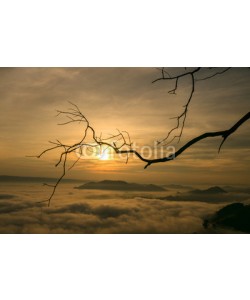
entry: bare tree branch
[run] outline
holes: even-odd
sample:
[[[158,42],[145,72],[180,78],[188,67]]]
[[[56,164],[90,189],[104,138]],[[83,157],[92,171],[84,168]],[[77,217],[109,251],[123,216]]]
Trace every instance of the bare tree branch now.
[[[39,155],[30,157],[41,158],[44,154],[50,151],[57,149],[63,149],[59,157],[58,161],[55,165],[57,168],[60,164],[63,170],[61,176],[58,180],[55,185],[46,185],[53,188],[52,192],[48,200],[42,201],[38,203],[44,202],[48,202],[48,207],[50,204],[50,202],[59,184],[65,175],[66,173],[67,156],[81,147],[99,148],[103,146],[107,149],[107,148],[111,148],[117,153],[127,153],[127,158],[126,162],[128,162],[129,155],[132,144],[129,133],[126,131],[121,131],[117,130],[119,134],[114,134],[107,138],[97,137],[95,130],[90,124],[88,120],[81,112],[78,107],[73,103],[69,103],[74,107],[69,109],[69,111],[58,111],[57,116],[62,115],[66,116],[66,118],[70,118],[71,120],[67,122],[61,123],[58,125],[67,125],[74,122],[83,123],[84,125],[83,135],[79,142],[71,145],[65,144],[57,140],[51,143],[55,146],[42,151]],[[92,142],[85,142],[88,133],[90,133],[92,137]],[[68,168],[68,171],[76,165],[80,158],[79,156],[72,165],[72,166]],[[138,156],[143,160],[143,159],[139,154]],[[130,150],[125,150],[126,147]]]
[[[232,134],[245,122],[249,119],[250,119],[250,112],[249,112],[245,115],[229,129],[228,130],[212,132],[208,132],[201,135],[191,140],[179,149],[175,154],[174,158],[171,156],[165,157],[160,159],[156,159],[149,161],[147,165],[144,167],[146,168],[151,165],[151,164],[156,163],[164,162],[172,160],[177,157],[181,154],[187,149],[194,144],[206,138],[210,137],[214,137],[221,136],[223,139],[219,147],[218,152],[219,153],[221,149],[222,146],[227,138]]]
[[[67,156],[81,147],[90,147],[95,148],[104,146],[107,148],[113,149],[116,154],[127,154],[126,164],[128,161],[129,154],[133,154],[139,158],[141,161],[146,162],[145,169],[149,166],[156,163],[165,162],[172,160],[176,158],[191,146],[199,141],[209,137],[214,137],[221,136],[223,139],[218,150],[220,151],[221,147],[227,138],[233,133],[245,122],[250,118],[250,111],[244,116],[228,130],[205,133],[193,139],[180,148],[175,154],[160,158],[154,159],[149,159],[142,156],[144,155],[132,148],[133,143],[131,141],[129,133],[126,131],[122,131],[118,130],[118,134],[112,135],[108,138],[97,137],[95,130],[90,124],[87,118],[84,116],[76,105],[72,103],[74,108],[70,112],[64,111],[60,111],[58,115],[62,114],[68,117],[68,113],[73,116],[71,121],[76,121],[84,124],[85,128],[84,127],[83,135],[79,142],[72,145],[66,145],[59,141],[52,142],[55,146],[45,150],[35,157],[39,158],[49,151],[52,151],[59,148],[63,149],[55,166],[62,165],[62,173],[60,177],[54,185],[47,185],[52,187],[52,192],[48,200],[40,201],[43,202],[47,202],[49,207],[52,198],[59,184],[64,177],[67,171],[66,165],[67,165]],[[85,142],[88,132],[90,132],[92,136],[92,142]],[[186,109],[191,99],[194,88],[193,88],[186,106]],[[74,167],[79,160],[79,157],[68,170]],[[188,75],[191,76],[193,83],[194,78],[192,73]]]
[[[194,74],[200,71],[201,67],[198,67],[191,71],[184,72],[178,75],[173,76],[169,75],[171,74],[164,69],[166,68],[162,68],[161,75],[162,73],[162,77],[155,79],[152,83],[162,80],[174,81],[174,88],[168,91],[169,95],[170,94],[176,95],[176,92],[178,88],[179,79],[186,77],[190,77],[191,79],[191,89],[190,94],[185,105],[184,104],[184,109],[182,113],[176,117],[172,118],[177,120],[176,126],[171,129],[167,134],[166,137],[159,141],[158,140],[158,144],[160,144],[168,140],[170,136],[172,133],[180,128],[180,132],[179,134],[174,136],[167,144],[171,143],[173,140],[178,139],[178,143],[179,142],[183,132],[184,128],[189,105],[193,96],[195,88],[195,85]],[[167,77],[164,75],[167,74]]]
[[[161,71],[161,77],[156,79],[151,83],[155,83],[162,80],[173,81],[174,85],[173,89],[168,91],[169,94],[176,95],[178,88],[179,80],[182,78],[191,78],[191,90],[189,95],[186,101],[186,103],[183,107],[183,111],[177,116],[170,119],[176,119],[176,125],[172,129],[168,131],[167,135],[162,139],[158,141],[158,144],[162,144],[167,145],[171,143],[177,138],[177,143],[179,143],[183,133],[187,116],[189,106],[195,91],[195,83],[198,81],[206,80],[222,74],[228,71],[231,67],[226,68],[221,71],[216,72],[211,75],[201,78],[194,77],[201,72],[203,68],[199,68],[195,68],[188,72],[186,67],[183,73],[173,76],[170,75],[170,71],[167,71],[166,68],[157,69]],[[179,129],[179,133],[175,135],[170,139],[171,135]],[[207,68],[211,70],[215,68]]]
[[[220,71],[219,71],[211,75],[201,78],[196,79],[196,81],[201,81],[209,79],[214,77],[218,75],[224,74],[226,72],[230,69],[232,68],[230,67],[226,68],[224,70]]]

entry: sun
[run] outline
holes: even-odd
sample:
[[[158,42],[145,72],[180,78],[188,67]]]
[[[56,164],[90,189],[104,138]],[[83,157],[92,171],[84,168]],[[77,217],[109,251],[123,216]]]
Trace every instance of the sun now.
[[[110,153],[109,149],[105,149],[100,151],[102,152],[99,154],[99,160],[110,160]]]

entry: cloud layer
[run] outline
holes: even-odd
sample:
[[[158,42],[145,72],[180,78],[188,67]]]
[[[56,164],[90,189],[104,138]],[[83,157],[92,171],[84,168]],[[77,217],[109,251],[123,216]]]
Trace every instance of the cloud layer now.
[[[212,215],[226,204],[219,201],[211,203],[196,201],[188,201],[180,197],[175,201],[159,200],[160,193],[133,193],[94,191],[84,191],[74,190],[72,185],[68,184],[64,184],[57,195],[56,195],[50,208],[36,202],[46,196],[43,191],[38,189],[40,185],[15,187],[15,195],[6,194],[7,198],[0,199],[0,232],[3,233],[186,233],[203,232],[203,220]],[[235,198],[231,197],[231,202],[235,202]],[[229,195],[226,202],[230,202]]]

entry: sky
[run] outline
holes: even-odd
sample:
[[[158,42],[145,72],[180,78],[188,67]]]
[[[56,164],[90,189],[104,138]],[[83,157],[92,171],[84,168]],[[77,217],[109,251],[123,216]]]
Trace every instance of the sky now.
[[[0,150],[0,174],[8,175],[58,177],[61,173],[60,168],[54,168],[60,152],[51,152],[39,159],[26,156],[36,155],[50,146],[49,141],[58,139],[66,143],[74,143],[80,140],[84,129],[82,124],[71,124],[60,126],[56,124],[67,120],[61,116],[56,117],[56,110],[69,110],[71,102],[77,104],[82,113],[86,116],[99,135],[106,136],[117,133],[117,129],[129,132],[132,142],[142,150],[142,146],[154,146],[156,141],[164,138],[169,130],[175,126],[176,120],[172,118],[181,113],[190,91],[190,79],[180,79],[176,96],[168,93],[173,87],[173,82],[161,81],[151,83],[162,74],[155,68],[0,68],[0,135],[1,139]],[[249,142],[249,123],[245,123],[226,141],[219,156],[217,151],[221,138],[206,139],[190,148],[174,161],[152,165],[144,170],[145,163],[134,157],[130,157],[126,165],[126,159],[81,159],[65,177],[87,180],[117,179],[138,182],[165,184],[248,184],[250,179],[249,169],[250,165]],[[225,73],[204,81],[196,81],[195,92],[191,101],[182,138],[179,144],[172,144],[177,149],[189,140],[207,131],[215,131],[228,129],[245,114],[249,111],[250,103],[250,70],[246,68],[233,68]],[[184,68],[168,68],[171,75],[184,71]],[[199,78],[211,74],[211,70],[206,69],[196,76]],[[69,165],[78,157],[73,153],[69,158]]]

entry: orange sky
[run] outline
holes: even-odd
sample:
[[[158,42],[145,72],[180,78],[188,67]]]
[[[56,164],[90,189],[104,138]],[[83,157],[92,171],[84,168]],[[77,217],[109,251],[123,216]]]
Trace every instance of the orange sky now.
[[[98,134],[116,133],[116,128],[128,131],[133,142],[140,147],[144,145],[153,146],[156,140],[162,139],[175,124],[175,120],[169,119],[180,113],[190,90],[189,80],[180,80],[177,95],[169,95],[168,92],[172,87],[171,83],[161,81],[154,84],[150,83],[161,74],[154,68],[1,68],[0,97],[1,131],[0,162],[1,166],[0,173],[7,175],[57,177],[61,171],[53,167],[59,152],[52,152],[40,159],[29,158],[25,156],[37,154],[49,146],[48,141],[58,139],[66,143],[73,143],[80,139],[82,132],[82,125],[57,126],[65,119],[55,117],[57,108],[64,110],[69,108],[68,100],[76,103],[95,128]],[[94,179],[116,179],[141,182],[164,183],[209,184],[248,184],[250,179],[249,170],[249,124],[245,123],[238,131],[227,140],[219,156],[217,151],[221,138],[207,139],[192,147],[174,161],[151,166],[145,170],[143,168],[145,164],[132,156],[127,165],[124,160],[80,160],[77,166],[69,172],[67,178]],[[245,68],[234,68],[224,74],[206,81],[197,82],[195,92],[189,109],[183,138],[177,148],[192,138],[207,131],[228,129],[249,110],[250,102],[250,71]],[[175,73],[181,70],[171,68],[170,72]],[[77,157],[73,154],[70,160]]]

